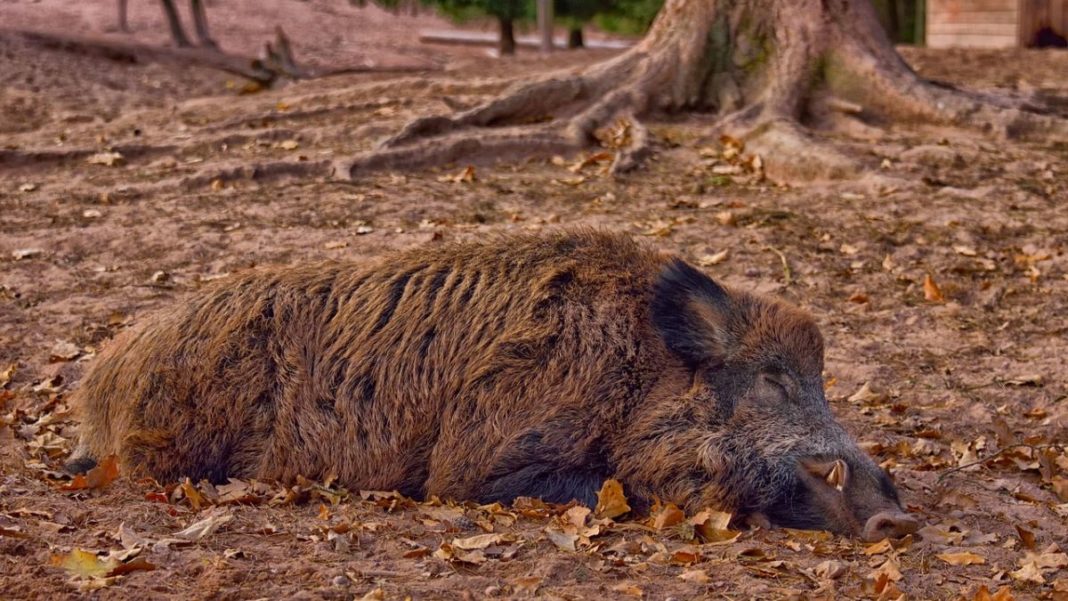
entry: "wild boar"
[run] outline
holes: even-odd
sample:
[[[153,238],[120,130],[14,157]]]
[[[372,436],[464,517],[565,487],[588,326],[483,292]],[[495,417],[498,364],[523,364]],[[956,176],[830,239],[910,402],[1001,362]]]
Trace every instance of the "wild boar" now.
[[[581,230],[537,236],[508,236],[484,243],[444,244],[391,255],[371,264],[338,262],[252,271],[211,285],[118,337],[99,357],[75,394],[82,424],[71,469],[85,469],[102,456],[117,454],[124,468],[163,480],[240,477],[276,480],[333,476],[350,489],[395,489],[408,496],[508,502],[518,496],[593,504],[604,479],[617,478],[639,508],[655,497],[693,511],[711,506],[786,527],[833,530],[875,540],[914,531],[918,523],[903,512],[893,483],[834,420],[823,390],[823,339],[811,316],[780,301],[721,286],[683,260],[650,250],[623,236]]]

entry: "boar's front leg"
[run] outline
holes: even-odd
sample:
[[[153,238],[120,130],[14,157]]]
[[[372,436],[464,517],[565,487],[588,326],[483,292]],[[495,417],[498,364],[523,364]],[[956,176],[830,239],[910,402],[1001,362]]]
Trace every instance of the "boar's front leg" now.
[[[621,481],[631,506],[640,513],[646,512],[654,499],[672,503],[692,513],[710,507],[732,512],[744,505],[744,470],[739,470],[732,450],[721,448],[722,435],[717,431],[711,409],[715,402],[703,396],[703,391],[693,390],[688,394],[664,403],[651,402],[631,415],[625,430],[617,440],[613,441],[610,461],[615,467],[613,477]]]

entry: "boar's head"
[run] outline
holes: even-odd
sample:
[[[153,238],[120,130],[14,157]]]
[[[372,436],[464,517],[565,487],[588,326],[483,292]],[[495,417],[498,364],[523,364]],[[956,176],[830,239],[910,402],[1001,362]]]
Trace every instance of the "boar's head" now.
[[[668,264],[658,278],[652,309],[653,323],[669,349],[683,360],[693,372],[697,387],[706,391],[705,401],[712,404],[710,431],[700,451],[702,465],[710,481],[708,501],[776,526],[828,530],[874,540],[913,533],[919,524],[902,510],[897,491],[887,472],[873,462],[834,419],[823,391],[823,341],[817,326],[807,314],[784,303],[738,291],[728,291],[688,264],[677,260]]]

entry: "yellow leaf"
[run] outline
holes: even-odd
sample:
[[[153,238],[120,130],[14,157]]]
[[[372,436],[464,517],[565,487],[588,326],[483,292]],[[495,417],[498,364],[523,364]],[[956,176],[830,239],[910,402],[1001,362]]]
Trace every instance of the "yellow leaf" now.
[[[964,551],[965,552],[947,553],[940,553],[935,556],[948,564],[956,566],[977,565],[982,565],[986,563],[985,558],[975,553]]]
[[[54,555],[51,561],[53,565],[63,568],[75,576],[86,578],[102,578],[106,576],[119,565],[118,561],[112,558],[102,560],[93,553],[79,549],[75,549],[65,555]]]
[[[598,494],[598,499],[594,514],[599,518],[615,518],[630,512],[631,508],[627,502],[622,485],[618,480],[610,479],[604,482]]]

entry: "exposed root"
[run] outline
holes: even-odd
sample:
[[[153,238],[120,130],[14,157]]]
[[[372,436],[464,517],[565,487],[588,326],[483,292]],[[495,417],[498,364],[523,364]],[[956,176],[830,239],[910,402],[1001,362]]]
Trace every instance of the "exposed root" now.
[[[1012,137],[1038,131],[1068,133],[1068,121],[1048,114],[1029,102],[965,92],[923,80],[908,67],[885,35],[868,0],[667,0],[644,41],[613,59],[578,72],[556,74],[516,85],[487,103],[452,114],[415,119],[373,151],[362,154],[337,173],[354,178],[375,169],[396,169],[578,148],[596,143],[596,132],[620,117],[630,122],[628,143],[616,147],[613,173],[636,169],[652,152],[650,133],[638,119],[653,111],[707,110],[716,115],[715,130],[740,139],[763,157],[765,172],[775,180],[857,177],[864,166],[858,159],[842,154],[803,125],[828,125],[836,130],[871,138],[880,134],[876,127],[900,118],[972,127]]]
[[[371,67],[355,66],[332,69],[305,69],[297,66],[289,43],[283,31],[278,27],[275,43],[267,45],[266,56],[260,60],[227,53],[211,46],[193,47],[158,47],[134,43],[23,31],[0,31],[0,35],[18,37],[42,47],[104,58],[116,61],[132,63],[160,62],[194,66],[218,70],[240,76],[266,88],[281,79],[306,79],[356,73],[397,73],[430,71],[438,68],[419,65],[388,67]]]
[[[474,136],[466,132],[449,136],[433,138],[405,146],[375,150],[358,155],[353,160],[339,163],[334,168],[334,177],[347,178],[357,178],[374,171],[407,168],[414,168],[458,162],[474,163],[486,159],[507,156],[523,156],[533,153],[557,153],[574,151],[582,147],[581,143],[560,133],[555,128],[542,125],[504,128]]]

